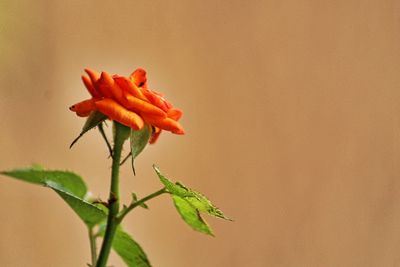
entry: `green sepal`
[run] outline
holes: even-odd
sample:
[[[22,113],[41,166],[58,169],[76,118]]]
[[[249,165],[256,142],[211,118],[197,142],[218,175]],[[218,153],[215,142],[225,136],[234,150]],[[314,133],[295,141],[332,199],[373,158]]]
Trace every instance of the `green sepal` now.
[[[107,116],[102,113],[97,111],[93,111],[89,116],[86,121],[78,137],[74,139],[70,146],[70,148],[87,132],[97,126],[101,123],[107,119]]]
[[[131,161],[133,173],[135,174],[134,160],[135,160],[137,156],[141,153],[148,143],[150,138],[152,134],[152,129],[150,125],[146,124],[145,124],[143,128],[139,130],[132,130],[130,136],[130,140],[131,154],[132,158]]]
[[[124,141],[129,138],[130,134],[132,129],[127,126],[124,125],[116,121],[114,121],[113,124],[113,132],[114,140],[116,140],[115,135],[117,131],[119,133],[120,137],[119,138]],[[118,127],[118,131],[117,130]]]

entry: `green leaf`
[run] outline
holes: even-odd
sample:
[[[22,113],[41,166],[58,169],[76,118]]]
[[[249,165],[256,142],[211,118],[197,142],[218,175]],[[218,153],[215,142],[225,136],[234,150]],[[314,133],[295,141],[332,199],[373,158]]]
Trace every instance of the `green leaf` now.
[[[189,196],[187,197],[191,196],[191,195],[187,189],[187,188],[182,187],[180,184],[171,182],[171,181],[164,176],[154,164],[153,167],[157,174],[160,180],[164,185],[169,193],[179,196],[184,197]]]
[[[116,230],[112,245],[112,247],[117,254],[121,257],[128,267],[152,267],[145,253],[138,243],[127,233],[123,230],[120,225]],[[100,224],[100,229],[99,234],[104,237],[106,227],[106,223]]]
[[[184,221],[195,230],[213,236],[212,230],[210,228],[200,215],[199,211],[189,202],[183,198],[176,195],[172,195],[173,200],[176,208],[179,213]]]
[[[97,201],[97,203],[89,201],[89,203],[90,203],[100,209],[107,215],[108,215],[108,203],[102,202],[104,203],[98,203]],[[88,202],[85,198],[84,200],[87,202]]]
[[[200,193],[188,188],[187,188],[182,184],[178,182],[176,184],[182,187],[187,189],[191,194],[192,195],[184,198],[200,211],[204,212],[212,216],[228,220],[231,220],[225,216],[221,210],[212,204],[210,200],[208,200],[205,196]]]
[[[87,132],[101,123],[108,118],[107,117],[107,116],[97,111],[95,111],[91,113],[87,119],[78,137],[71,143],[70,148]]]
[[[151,136],[152,132],[151,126],[147,124],[145,124],[143,128],[140,130],[134,131],[136,130],[132,130],[130,136],[130,141],[132,160],[132,168],[135,175],[134,161],[137,156],[141,153],[148,143],[149,140]]]
[[[55,191],[75,212],[83,221],[90,228],[98,224],[107,218],[107,214],[100,208],[78,197],[73,195],[69,192],[66,191],[56,183],[49,181],[45,184],[47,186]]]
[[[161,181],[165,186],[168,192],[174,195],[181,197],[187,201],[198,210],[206,213],[212,216],[228,220],[231,220],[225,216],[220,209],[215,206],[203,195],[191,189],[186,187],[182,184],[178,182],[174,183],[172,182],[163,175],[156,166],[153,166],[157,174]]]
[[[42,165],[38,163],[34,163],[31,165],[31,169],[36,170],[45,170],[45,167]]]
[[[52,189],[59,194],[84,222],[87,226],[92,227],[107,218],[107,213],[103,210],[95,205],[88,202],[83,199],[87,192],[87,187],[81,177],[71,172],[63,171],[44,170],[35,166],[28,169],[19,169],[1,172],[2,174],[24,181],[48,187]]]
[[[112,246],[115,251],[129,267],[152,267],[145,253],[138,243],[134,241],[132,237],[121,229],[120,226],[116,231]]]
[[[222,211],[213,205],[206,197],[199,193],[191,189],[186,187],[182,184],[178,182],[174,183],[164,176],[157,167],[153,165],[153,167],[157,174],[160,180],[164,185],[167,191],[171,194],[176,208],[178,212],[186,223],[195,230],[207,234],[214,236],[211,229],[208,225],[205,220],[201,217],[200,212],[203,212],[216,217],[224,219],[229,220],[222,212]]]
[[[86,185],[82,178],[76,174],[68,171],[47,170],[39,169],[35,166],[31,168],[21,169],[16,169],[9,171],[4,171],[0,172],[1,174],[27,182],[44,186],[50,182],[57,184],[59,188],[61,188],[65,191],[69,193],[78,197],[82,198],[86,195],[87,189]]]

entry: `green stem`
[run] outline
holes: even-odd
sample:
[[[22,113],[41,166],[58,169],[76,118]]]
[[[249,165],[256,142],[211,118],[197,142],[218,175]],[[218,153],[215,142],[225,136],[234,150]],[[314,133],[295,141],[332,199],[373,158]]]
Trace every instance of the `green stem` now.
[[[117,216],[119,212],[119,173],[120,161],[123,144],[126,138],[123,127],[126,127],[115,122],[114,149],[113,149],[111,181],[110,193],[108,203],[109,201],[109,211],[106,230],[96,267],[105,267],[107,263],[108,258],[112,246],[112,242],[118,225]]]
[[[95,237],[93,232],[93,228],[89,227],[91,228],[88,228],[89,239],[90,243],[91,257],[91,262],[92,262],[91,266],[95,266],[96,265],[97,257],[97,253],[96,242]]]
[[[159,190],[137,201],[131,204],[127,208],[122,210],[120,214],[117,216],[117,220],[119,223],[122,222],[123,219],[130,211],[146,202],[147,201],[160,195],[167,192],[165,188],[163,188]]]

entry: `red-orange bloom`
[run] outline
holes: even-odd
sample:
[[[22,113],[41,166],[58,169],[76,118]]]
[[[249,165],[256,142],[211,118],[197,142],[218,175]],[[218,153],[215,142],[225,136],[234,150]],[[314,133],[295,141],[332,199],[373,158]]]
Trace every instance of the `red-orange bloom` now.
[[[117,75],[112,76],[105,72],[100,74],[90,69],[84,69],[88,76],[82,76],[82,80],[92,98],[79,102],[69,108],[80,117],[87,117],[94,111],[99,111],[109,118],[136,130],[142,129],[145,123],[153,126],[153,134],[149,142],[154,144],[163,129],[176,134],[184,134],[184,130],[178,121],[182,115],[182,111],[172,106],[169,102],[164,99],[162,95],[148,88],[147,83],[147,79],[145,70],[139,68],[132,73],[129,77],[125,77]]]

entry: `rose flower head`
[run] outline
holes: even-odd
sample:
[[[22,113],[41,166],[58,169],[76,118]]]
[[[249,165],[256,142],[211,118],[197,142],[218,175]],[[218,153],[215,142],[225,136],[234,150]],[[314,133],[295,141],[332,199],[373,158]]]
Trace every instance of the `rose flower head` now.
[[[184,134],[184,130],[178,121],[182,115],[182,111],[174,107],[159,93],[149,89],[147,85],[146,71],[141,68],[137,69],[128,77],[117,75],[111,75],[106,72],[98,73],[90,69],[85,69],[87,76],[83,75],[82,80],[84,84],[91,96],[91,98],[72,105],[69,109],[81,117],[87,117],[93,112],[97,111],[107,116],[110,120],[114,120],[135,130],[141,130],[146,124],[152,126],[153,131],[149,143],[155,143],[162,130],[170,131],[175,134]]]

